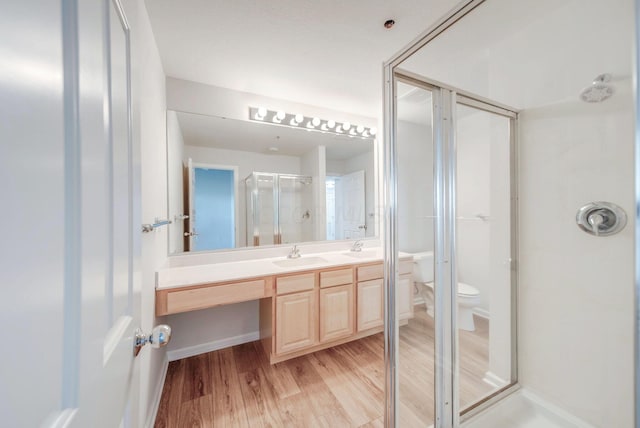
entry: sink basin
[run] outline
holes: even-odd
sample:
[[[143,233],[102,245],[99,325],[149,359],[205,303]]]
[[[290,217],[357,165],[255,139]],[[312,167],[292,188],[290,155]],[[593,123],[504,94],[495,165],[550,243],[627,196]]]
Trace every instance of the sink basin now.
[[[319,257],[311,256],[313,257],[303,257],[295,259],[287,259],[283,260],[273,261],[274,264],[281,267],[294,267],[310,265],[328,263],[326,259]]]
[[[350,257],[359,258],[374,258],[378,255],[376,251],[362,251],[358,252],[350,251],[342,254]]]

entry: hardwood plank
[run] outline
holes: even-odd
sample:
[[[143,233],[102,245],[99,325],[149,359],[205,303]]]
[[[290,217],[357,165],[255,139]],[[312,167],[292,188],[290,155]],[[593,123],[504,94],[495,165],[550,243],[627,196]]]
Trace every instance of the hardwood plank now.
[[[385,418],[381,417],[377,419],[360,426],[360,428],[384,428],[384,419]],[[404,427],[405,425],[400,424],[401,427]]]
[[[260,426],[265,427],[280,427],[284,426],[284,421],[272,386],[268,381],[262,368],[258,367],[240,375],[240,384],[244,401],[246,406],[246,410],[248,421],[250,427]]]
[[[318,424],[317,418],[313,412],[311,402],[314,398],[302,393],[299,393],[277,401],[284,426],[297,427],[307,427]]]
[[[265,374],[271,381],[278,399],[282,399],[301,393],[301,390],[296,382],[290,369],[286,362],[274,364],[270,364],[268,356],[265,352],[261,352],[260,352],[259,348],[255,354],[255,364],[259,365],[265,372]]]
[[[184,360],[184,379],[182,391],[182,401],[184,402],[194,400],[203,396],[210,395],[212,391],[209,362],[209,358],[207,354],[201,354]]]
[[[341,408],[339,409],[332,409],[326,412],[318,418],[317,423],[319,427],[328,428],[344,427],[355,426],[348,418],[345,414],[345,410]]]
[[[314,414],[317,425],[331,427],[350,426],[351,422],[347,414],[334,394],[333,394],[324,380],[318,373],[309,360],[309,356],[306,356],[280,363],[288,366],[304,396],[310,402],[310,410]]]
[[[159,428],[206,427],[256,427],[263,426],[282,427],[382,427],[384,406],[384,337],[378,333],[354,341],[272,365],[261,343],[257,341],[170,363],[155,426]],[[415,307],[415,317],[406,325],[400,327],[399,371],[400,395],[399,419],[402,427],[426,426],[433,422],[434,340],[433,320],[421,305]],[[460,331],[460,393],[461,407],[472,404],[494,390],[482,380],[489,366],[489,326],[487,320],[476,317],[476,332]]]
[[[182,393],[184,378],[184,365],[186,360],[177,360],[169,363],[161,398],[155,423],[155,428],[170,428],[178,426],[178,420],[180,408],[182,404]]]
[[[310,355],[309,359],[313,366],[345,410],[352,423],[357,426],[364,424],[383,415],[383,407],[379,396],[376,392],[369,389],[366,383],[361,380],[357,374],[342,369],[335,360],[336,355],[335,351],[331,349],[330,349]]]
[[[212,374],[212,381],[214,386],[212,395],[213,411],[213,422],[214,426],[228,427],[243,427],[248,426],[248,422],[244,400],[242,394],[239,378],[233,352],[231,348],[227,348],[216,352],[212,352],[208,354],[210,361],[210,367]]]
[[[183,402],[182,406],[180,408],[179,421],[176,427],[185,428],[213,428],[213,415],[211,397],[212,396],[206,395],[195,399]]]
[[[238,373],[244,373],[249,371],[256,367],[255,361],[257,356],[256,342],[250,342],[234,346],[231,348],[233,353]]]

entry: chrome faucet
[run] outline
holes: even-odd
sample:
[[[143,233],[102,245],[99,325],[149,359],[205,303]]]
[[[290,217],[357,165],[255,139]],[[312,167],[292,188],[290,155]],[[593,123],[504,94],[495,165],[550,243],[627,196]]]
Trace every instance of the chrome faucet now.
[[[300,251],[297,246],[298,245],[294,245],[293,249],[290,252],[287,257],[289,259],[296,259],[301,257]]]
[[[355,252],[360,252],[362,251],[363,243],[361,240],[358,240],[354,242],[354,243],[350,250],[350,251]]]

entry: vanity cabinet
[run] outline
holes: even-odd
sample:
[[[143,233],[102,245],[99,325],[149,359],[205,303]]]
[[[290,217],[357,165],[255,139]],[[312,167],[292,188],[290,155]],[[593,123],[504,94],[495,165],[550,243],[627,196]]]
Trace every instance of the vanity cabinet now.
[[[321,343],[324,343],[350,336],[355,332],[355,306],[353,276],[353,268],[349,267],[350,268],[323,272],[320,272],[320,282],[319,301],[320,305],[319,324],[319,338]]]
[[[357,283],[357,331],[359,332],[384,325],[384,292],[383,279],[376,279]]]
[[[156,315],[166,315],[251,300],[260,300],[260,338],[271,363],[276,363],[378,333],[384,329],[384,296],[383,263],[377,262],[357,263],[304,271],[173,288],[156,291]],[[413,305],[412,258],[400,259],[396,313],[401,324],[413,316]]]
[[[383,265],[380,263],[357,267],[357,331],[359,332],[384,325],[384,298]],[[398,321],[405,321],[413,317],[413,287],[412,272],[413,264],[412,260],[399,260],[399,279],[396,285],[398,289],[396,295],[396,313]]]
[[[413,303],[414,287],[412,272],[413,272],[413,259],[408,260],[400,260],[399,265],[399,279],[396,285],[398,288],[398,293],[396,294],[397,304],[396,308],[398,319],[403,321],[414,317],[414,307]]]
[[[318,340],[317,327],[317,293],[313,290],[276,297],[276,309],[275,350],[276,354],[281,354],[298,350],[312,346],[316,344]]]
[[[273,333],[275,340],[275,354],[282,354],[310,347],[318,343],[318,297],[315,271],[307,273],[279,276],[275,280],[276,295],[275,302],[275,329]]]

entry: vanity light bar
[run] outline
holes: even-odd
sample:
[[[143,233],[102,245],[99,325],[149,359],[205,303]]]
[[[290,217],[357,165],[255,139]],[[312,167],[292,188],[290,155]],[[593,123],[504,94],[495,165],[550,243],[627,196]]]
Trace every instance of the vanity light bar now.
[[[338,135],[343,135],[365,139],[374,138],[377,132],[376,127],[367,127],[360,125],[354,125],[348,122],[339,122],[312,117],[308,117],[301,114],[297,114],[287,113],[283,111],[270,110],[263,107],[249,107],[249,120],[271,124],[290,127],[297,128],[326,133],[332,133]]]

